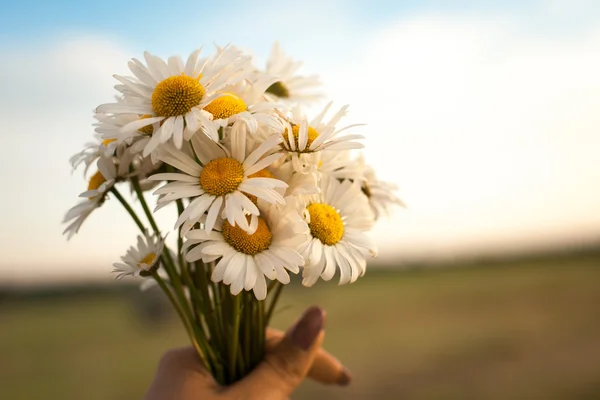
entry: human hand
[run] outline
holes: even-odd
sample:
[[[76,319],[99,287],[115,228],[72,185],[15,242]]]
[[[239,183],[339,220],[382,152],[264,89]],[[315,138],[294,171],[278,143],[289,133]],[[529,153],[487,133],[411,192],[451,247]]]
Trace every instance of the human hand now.
[[[317,307],[311,307],[305,311],[301,318],[284,333],[268,328],[265,359],[247,376],[229,387],[220,387],[202,366],[194,349],[190,347],[171,350],[164,355],[160,363],[155,377],[146,396],[145,400],[263,400],[286,400],[307,375],[321,383],[344,385],[350,384],[351,376],[338,360],[321,348],[324,336],[325,312]]]

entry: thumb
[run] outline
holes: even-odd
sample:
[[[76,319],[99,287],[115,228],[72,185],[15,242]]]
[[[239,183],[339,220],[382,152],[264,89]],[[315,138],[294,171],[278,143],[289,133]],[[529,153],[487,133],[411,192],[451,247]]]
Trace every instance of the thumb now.
[[[277,400],[287,398],[302,381],[307,374],[311,366],[324,338],[325,312],[321,308],[314,306],[306,310],[296,323],[289,328],[281,342],[265,355],[265,359],[246,378],[230,387],[228,391],[233,399],[242,394],[245,399]]]

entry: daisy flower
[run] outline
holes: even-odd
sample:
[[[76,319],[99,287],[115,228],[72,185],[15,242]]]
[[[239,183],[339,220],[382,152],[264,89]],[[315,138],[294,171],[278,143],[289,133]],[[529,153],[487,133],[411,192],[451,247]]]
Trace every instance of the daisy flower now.
[[[243,290],[252,290],[258,300],[265,300],[267,293],[266,278],[286,284],[290,282],[289,272],[298,273],[300,266],[304,265],[304,259],[299,252],[299,248],[307,239],[308,227],[297,211],[289,206],[282,207],[271,206],[257,218],[257,226],[255,232],[250,235],[238,226],[232,226],[227,220],[218,222],[213,231],[197,229],[191,230],[185,235],[187,239],[185,246],[187,250],[186,259],[190,262],[201,260],[206,263],[220,259],[214,268],[211,279],[229,285],[231,293],[236,295]]]
[[[406,207],[404,203],[393,193],[398,189],[396,185],[392,183],[378,180],[378,179],[373,168],[367,165],[364,170],[364,180],[361,187],[362,191],[367,197],[376,221],[378,219],[383,215],[389,215],[389,209],[394,205],[398,205],[402,207]]]
[[[80,194],[79,197],[87,198],[71,208],[66,214],[63,223],[70,223],[62,233],[67,235],[68,240],[78,231],[83,223],[95,209],[101,206],[104,202],[106,194],[115,183],[117,175],[117,169],[110,158],[100,158],[97,162],[98,171],[92,175],[89,181],[87,190]]]
[[[147,52],[144,53],[146,65],[135,58],[128,64],[135,77],[114,76],[123,84],[115,87],[123,93],[123,101],[99,105],[97,112],[108,114],[138,114],[140,118],[122,127],[122,132],[134,135],[142,128],[153,125],[152,134],[143,151],[143,155],[147,156],[161,144],[171,139],[177,148],[181,148],[184,139],[188,141],[197,130],[202,129],[214,140],[218,140],[218,135],[210,121],[211,115],[202,109],[220,95],[218,91],[244,77],[241,72],[247,65],[246,60],[236,53],[234,57],[230,57],[230,49],[226,48],[218,51],[215,57],[202,62],[198,60],[201,50],[196,50],[189,56],[185,65],[179,57],[170,57],[167,62]],[[222,58],[229,59],[228,68],[214,68],[221,63]]]
[[[118,145],[125,144],[133,148],[132,144],[136,143],[136,147],[133,151],[134,153],[141,152],[152,136],[153,130],[153,125],[145,126],[136,131],[123,133],[123,127],[135,121],[142,119],[150,118],[149,115],[140,117],[138,114],[119,114],[113,115],[97,114],[96,118],[98,121],[94,124],[95,132],[99,134],[102,139],[108,142],[113,142]],[[140,141],[144,141],[140,147]]]
[[[102,157],[108,158],[114,154],[118,144],[114,139],[104,139],[101,135],[97,134],[94,141],[86,143],[84,149],[71,157],[69,161],[73,170],[77,169],[81,164],[85,165],[84,173],[86,172],[92,164]]]
[[[303,214],[308,224],[310,231],[310,238],[303,248],[302,254],[307,260],[307,265],[303,270],[303,285],[312,286],[320,277],[329,281],[334,275],[337,267],[340,271],[340,284],[352,282],[365,273],[366,265],[365,255],[377,256],[376,244],[363,232],[370,229],[373,224],[373,217],[370,211],[367,198],[361,192],[359,185],[348,180],[341,182],[330,177],[324,176],[320,183],[321,192],[304,200],[305,207]]]
[[[270,95],[276,100],[282,100],[292,102],[308,102],[317,100],[323,97],[319,94],[311,91],[311,90],[321,85],[317,76],[307,76],[296,75],[297,70],[301,67],[302,62],[293,60],[292,58],[286,56],[280,48],[278,43],[275,41],[266,65],[266,74],[273,76],[277,81],[268,87],[267,92]]]
[[[78,197],[91,198],[105,194],[115,184],[117,177],[117,168],[111,158],[100,158],[97,162],[97,172],[91,176],[88,186],[88,190],[81,193]]]
[[[90,216],[92,212],[103,204],[104,198],[98,196],[81,201],[67,212],[63,220],[63,223],[69,223],[62,233],[67,235],[67,239],[70,240],[79,230],[84,221]]]
[[[150,272],[152,268],[156,265],[162,253],[164,245],[164,239],[159,238],[145,233],[144,236],[139,235],[137,239],[137,246],[131,246],[127,251],[125,255],[121,257],[121,261],[113,264],[114,268],[112,272],[116,273],[115,279],[120,279],[128,275],[136,277],[142,274]]]
[[[352,134],[338,137],[338,134],[348,129],[362,125],[358,124],[350,125],[340,129],[336,129],[336,125],[346,113],[348,106],[342,107],[327,123],[322,120],[332,104],[330,102],[322,111],[322,112],[309,123],[305,117],[298,117],[297,112],[293,113],[282,135],[284,139],[281,146],[286,150],[291,157],[291,161],[296,171],[304,173],[310,172],[314,164],[313,160],[305,155],[323,151],[340,151],[363,148],[364,145],[355,141],[364,138],[362,135]]]
[[[232,138],[231,151],[201,134],[195,136],[191,139],[192,155],[177,149],[173,146],[163,146],[158,156],[164,162],[180,170],[180,173],[165,173],[152,176],[150,180],[167,180],[171,182],[156,190],[155,194],[161,195],[157,202],[159,208],[177,199],[193,198],[178,218],[175,229],[187,221],[193,224],[199,220],[205,212],[208,212],[205,227],[207,232],[211,231],[219,215],[233,226],[239,225],[244,231],[249,231],[254,224],[248,224],[246,212],[255,217],[259,215],[258,207],[244,194],[250,194],[271,203],[285,203],[284,199],[275,189],[288,187],[284,181],[265,177],[251,177],[251,175],[266,168],[281,157],[280,153],[268,154],[276,148],[281,139],[278,135],[271,137],[246,156],[246,134],[240,131],[238,136]],[[194,154],[199,163],[194,158]]]
[[[240,129],[244,125],[253,138],[256,136],[259,129],[259,125],[263,125],[265,128],[280,132],[283,128],[281,120],[275,113],[275,109],[281,105],[267,100],[264,96],[266,88],[272,83],[273,79],[268,76],[260,76],[254,82],[243,81],[235,85],[227,87],[227,91],[204,107],[205,111],[209,112],[212,116],[213,123],[219,128],[224,128],[230,125],[232,130]]]

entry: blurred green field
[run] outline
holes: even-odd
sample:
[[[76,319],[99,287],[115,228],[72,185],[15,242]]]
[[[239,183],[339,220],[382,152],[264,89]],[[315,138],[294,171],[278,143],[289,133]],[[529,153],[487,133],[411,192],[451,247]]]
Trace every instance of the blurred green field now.
[[[318,284],[310,289],[294,286],[286,288],[274,324],[283,329],[310,304],[319,304],[328,310],[327,332],[325,347],[335,354],[353,371],[355,379],[349,388],[325,387],[307,381],[292,398],[302,399],[600,399],[600,257],[588,256],[554,261],[515,262],[505,265],[444,269],[427,269],[399,272],[370,272],[356,284],[340,287],[330,284]],[[162,353],[169,348],[187,344],[183,330],[174,317],[157,324],[141,318],[138,305],[149,296],[132,290],[115,293],[0,301],[0,399],[71,399],[76,400],[137,399],[143,396]]]

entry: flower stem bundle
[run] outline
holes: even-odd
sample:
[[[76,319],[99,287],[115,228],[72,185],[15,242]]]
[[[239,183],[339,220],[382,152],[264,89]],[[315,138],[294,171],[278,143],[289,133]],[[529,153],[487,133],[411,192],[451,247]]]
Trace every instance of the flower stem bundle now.
[[[249,373],[264,358],[266,329],[274,313],[284,286],[290,282],[290,274],[301,274],[303,286],[313,286],[319,279],[330,280],[338,273],[340,284],[353,282],[366,272],[366,259],[377,255],[376,246],[367,234],[374,222],[394,204],[402,204],[393,192],[395,186],[379,180],[360,154],[362,135],[347,133],[360,125],[339,126],[349,107],[330,113],[331,102],[310,120],[301,109],[321,99],[313,90],[319,80],[295,74],[299,64],[287,58],[276,44],[264,70],[255,66],[251,57],[233,46],[219,48],[206,58],[199,49],[183,60],[175,56],[165,60],[145,52],[143,61],[132,59],[128,64],[133,76],[116,76],[117,101],[96,107],[95,140],[70,160],[74,168],[85,164],[85,172],[96,166],[80,202],[65,215],[65,235],[74,236],[87,218],[107,201],[119,201],[141,232],[136,242],[114,266],[115,278],[134,277],[142,280],[142,289],[157,284],[176,310],[201,362],[221,385],[231,384]],[[159,227],[154,216],[171,208],[173,217],[172,233]]]

